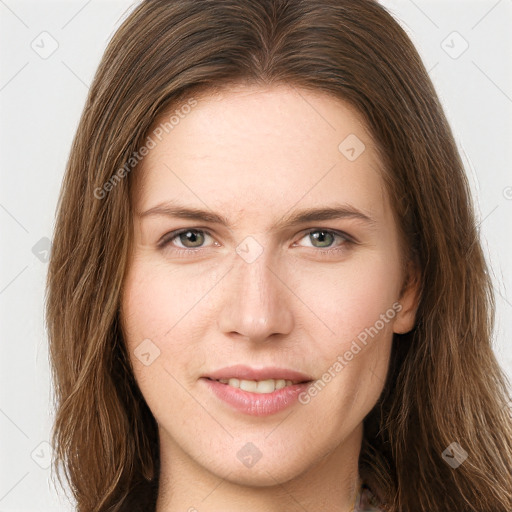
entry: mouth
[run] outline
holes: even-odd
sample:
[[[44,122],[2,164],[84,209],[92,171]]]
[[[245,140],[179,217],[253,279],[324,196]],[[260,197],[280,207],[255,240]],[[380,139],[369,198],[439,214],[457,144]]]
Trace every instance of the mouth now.
[[[258,368],[240,364],[237,364],[216,370],[202,376],[205,379],[222,384],[228,387],[251,393],[262,394],[269,394],[282,389],[293,389],[298,385],[302,385],[313,381],[312,376],[293,369],[284,367],[266,366]]]
[[[266,394],[273,393],[274,391],[290,387],[300,384],[305,384],[313,381],[311,380],[270,379],[260,380],[250,380],[235,378],[228,378],[214,379],[209,377],[205,377],[211,381],[215,381],[233,388],[248,392],[260,394]]]
[[[297,403],[301,394],[305,391],[313,380],[310,376],[290,369],[268,368],[256,369],[245,366],[235,366],[216,371],[212,374],[202,376],[199,380],[205,382],[207,392],[212,394],[234,411],[250,416],[264,417],[276,414]]]

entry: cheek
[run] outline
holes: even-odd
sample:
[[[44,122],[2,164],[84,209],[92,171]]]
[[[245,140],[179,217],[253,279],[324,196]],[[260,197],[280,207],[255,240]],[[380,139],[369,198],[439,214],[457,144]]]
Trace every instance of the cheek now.
[[[326,394],[322,390],[323,400],[332,403],[338,402],[341,409],[355,407],[359,410],[369,410],[374,404],[381,392],[385,382],[393,336],[393,324],[401,307],[397,301],[400,284],[400,275],[398,263],[374,255],[371,261],[359,262],[351,268],[340,266],[337,271],[326,272],[324,280],[315,275],[315,281],[307,280],[302,284],[301,296],[307,297],[307,304],[316,317],[314,321],[316,328],[312,329],[313,321],[306,325],[314,334],[315,342],[315,357],[318,361],[318,367],[324,370],[319,388],[325,383],[329,390]]]
[[[133,365],[135,376],[142,390],[151,390],[149,400],[158,386],[158,380],[174,387],[171,374],[176,375],[179,368],[180,382],[191,385],[205,361],[206,355],[204,344],[204,324],[207,320],[204,309],[208,294],[223,275],[218,268],[205,268],[199,274],[195,265],[186,265],[174,268],[143,255],[134,259],[126,277],[123,291],[121,317],[126,346]],[[158,354],[154,364],[144,366],[139,357],[144,342],[149,349],[144,353]]]
[[[144,256],[134,259],[125,280],[122,299],[121,319],[126,347],[131,360],[135,379],[149,407],[157,419],[165,416],[170,399],[176,411],[187,407],[187,399],[176,379],[183,385],[187,385],[186,377],[191,373],[191,364],[200,361],[192,337],[187,334],[187,311],[191,312],[192,299],[198,292],[196,280],[190,279],[188,286],[182,269],[177,273]],[[175,367],[180,368],[182,373],[177,375]]]
[[[166,337],[172,337],[174,331],[194,329],[194,323],[189,321],[194,315],[196,309],[201,308],[201,303],[222,276],[218,268],[206,265],[198,271],[198,267],[194,265],[185,265],[173,268],[158,261],[142,257],[134,261],[126,278],[122,302],[127,335],[131,342],[140,337],[149,338],[162,341]]]
[[[379,331],[389,331],[396,316],[397,302],[400,286],[399,264],[376,253],[350,262],[346,265],[335,266],[309,277],[304,273],[295,277],[301,295],[317,319],[318,333],[334,340],[334,344],[340,344],[342,347],[362,332],[378,323],[377,327]],[[385,316],[383,326],[382,321],[381,315]]]

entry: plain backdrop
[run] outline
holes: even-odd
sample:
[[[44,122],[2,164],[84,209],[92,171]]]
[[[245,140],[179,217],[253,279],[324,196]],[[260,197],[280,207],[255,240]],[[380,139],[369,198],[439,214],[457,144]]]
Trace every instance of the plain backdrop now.
[[[30,1],[0,0],[0,158],[1,172],[0,199],[1,266],[0,275],[1,356],[0,363],[0,512],[43,512],[73,510],[53,488],[50,471],[51,448],[48,443],[52,417],[50,377],[44,322],[44,286],[56,204],[67,157],[91,80],[110,37],[135,4],[130,1],[116,0]],[[414,41],[434,82],[457,140],[472,186],[484,248],[493,273],[497,302],[495,350],[500,362],[512,379],[512,298],[509,291],[512,284],[511,248],[512,204],[512,0],[469,1],[385,0],[383,4],[389,8]]]

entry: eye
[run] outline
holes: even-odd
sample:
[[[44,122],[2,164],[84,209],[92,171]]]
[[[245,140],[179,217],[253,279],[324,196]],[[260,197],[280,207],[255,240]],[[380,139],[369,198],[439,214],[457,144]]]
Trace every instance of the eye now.
[[[351,237],[342,232],[318,228],[313,230],[309,230],[302,239],[307,239],[311,241],[310,247],[332,250],[332,244],[335,243],[336,237],[340,242],[334,250],[342,250],[346,244],[354,243]]]
[[[159,248],[169,245],[174,245],[172,242],[176,239],[181,245],[176,245],[177,249],[201,249],[206,237],[210,237],[210,234],[203,230],[189,228],[169,233],[162,238],[158,243]]]

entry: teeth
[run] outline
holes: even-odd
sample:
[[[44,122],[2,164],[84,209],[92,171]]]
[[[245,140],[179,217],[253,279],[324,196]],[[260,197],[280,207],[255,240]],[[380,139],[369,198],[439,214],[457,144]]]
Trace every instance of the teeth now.
[[[219,382],[226,384],[232,387],[241,389],[245,391],[262,394],[271,393],[276,390],[284,388],[284,387],[293,385],[292,380],[277,379],[279,380],[269,379],[260,381],[246,380],[241,380],[234,378],[229,379],[219,379]]]

